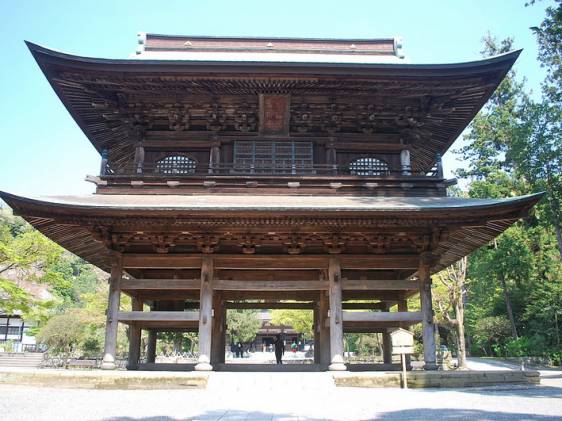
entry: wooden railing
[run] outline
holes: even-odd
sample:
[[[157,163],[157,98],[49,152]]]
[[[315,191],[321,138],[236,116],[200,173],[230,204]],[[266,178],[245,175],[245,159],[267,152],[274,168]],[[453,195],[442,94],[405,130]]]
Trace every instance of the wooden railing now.
[[[439,171],[437,167],[432,168],[429,172],[415,172],[408,168],[396,169],[362,168],[358,170],[351,170],[347,167],[335,165],[321,164],[307,165],[289,164],[285,162],[279,162],[272,165],[249,165],[223,164],[211,166],[207,165],[185,166],[168,166],[164,169],[156,165],[145,164],[138,167],[130,165],[115,167],[108,163],[102,167],[101,177],[142,177],[175,178],[213,176],[277,176],[353,176],[369,178],[406,177],[428,177],[439,178]]]

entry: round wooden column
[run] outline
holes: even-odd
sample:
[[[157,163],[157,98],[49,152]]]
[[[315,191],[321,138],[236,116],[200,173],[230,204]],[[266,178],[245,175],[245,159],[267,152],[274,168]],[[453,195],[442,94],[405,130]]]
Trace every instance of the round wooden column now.
[[[109,289],[107,315],[105,340],[104,351],[104,355],[100,369],[115,369],[116,367],[115,361],[118,325],[118,316],[120,301],[120,282],[122,275],[122,264],[121,255],[117,253],[113,255],[111,274],[109,281]]]
[[[328,274],[329,276],[329,293],[330,315],[330,354],[331,356],[329,368],[330,371],[345,371],[347,368],[344,363],[343,354],[343,324],[342,301],[341,268],[339,258],[330,258]]]
[[[133,324],[129,325],[129,349],[127,369],[132,370],[138,369],[138,365],[140,357],[141,333],[141,328]],[[132,311],[143,311],[143,304],[142,300],[137,297],[132,297]]]
[[[420,256],[420,261],[418,273],[421,308],[422,314],[422,319],[424,354],[424,370],[437,370],[436,357],[435,330],[433,316],[431,284],[430,267],[434,257],[431,253],[422,253]]]
[[[157,332],[155,330],[151,329],[148,332],[147,346],[146,357],[147,363],[155,363],[156,353],[157,336]]]
[[[213,261],[211,256],[204,256],[202,261],[201,276],[200,302],[199,317],[199,356],[198,363],[194,369],[198,371],[211,371],[213,368],[210,363],[211,353],[212,329],[213,297],[213,290],[212,286],[213,274]]]

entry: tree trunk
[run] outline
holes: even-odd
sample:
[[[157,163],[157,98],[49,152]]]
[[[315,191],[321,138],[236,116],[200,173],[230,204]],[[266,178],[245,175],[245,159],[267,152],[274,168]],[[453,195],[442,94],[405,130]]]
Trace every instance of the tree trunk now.
[[[464,318],[464,306],[462,300],[458,300],[455,304],[455,315],[457,323],[456,324],[457,338],[458,360],[458,369],[467,369],[466,360],[466,345],[465,341]]]
[[[182,333],[178,333],[180,332],[176,333],[175,332],[173,343],[173,350],[174,354],[178,354],[182,352],[183,341],[183,337]]]
[[[500,280],[502,287],[504,297],[508,316],[511,325],[512,331],[512,335],[514,339],[518,339],[518,335],[516,327],[510,300],[509,296],[509,292],[504,278],[503,276],[500,276]]]
[[[559,224],[555,226],[556,235],[559,251],[559,257],[561,261],[562,259],[562,230]]]

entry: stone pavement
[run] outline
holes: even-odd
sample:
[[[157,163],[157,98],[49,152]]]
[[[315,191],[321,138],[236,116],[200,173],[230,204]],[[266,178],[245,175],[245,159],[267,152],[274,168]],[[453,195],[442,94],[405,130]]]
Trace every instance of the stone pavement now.
[[[562,378],[549,378],[540,386],[508,386],[466,389],[427,389],[421,390],[337,388],[329,380],[330,373],[240,373],[219,372],[210,374],[208,389],[204,390],[100,390],[66,389],[0,385],[0,419],[11,421],[51,420],[62,421],[161,421],[198,420],[368,420],[372,419],[391,420],[510,420],[562,420]]]

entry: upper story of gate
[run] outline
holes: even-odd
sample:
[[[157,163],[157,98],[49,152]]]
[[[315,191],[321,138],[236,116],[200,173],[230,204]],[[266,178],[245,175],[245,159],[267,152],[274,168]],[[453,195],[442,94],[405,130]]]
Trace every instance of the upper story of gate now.
[[[97,193],[116,194],[330,194],[408,196],[443,196],[450,181],[443,179],[441,157],[488,99],[516,60],[519,51],[469,63],[416,65],[405,62],[397,39],[351,39],[223,38],[140,34],[138,52],[131,59],[103,59],[80,57],[57,52],[29,43],[29,48],[58,96],[102,157],[99,176],[87,178],[97,184]]]

